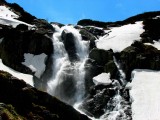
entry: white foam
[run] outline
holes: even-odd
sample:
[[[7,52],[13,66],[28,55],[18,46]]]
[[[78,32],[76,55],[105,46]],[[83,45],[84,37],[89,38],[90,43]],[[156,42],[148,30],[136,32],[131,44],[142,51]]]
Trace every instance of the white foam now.
[[[11,74],[19,79],[25,80],[24,81],[32,86],[34,86],[33,80],[33,76],[28,74],[24,74],[16,71],[10,68],[3,64],[1,58],[0,61],[0,70],[6,71],[7,72]]]
[[[34,72],[35,72],[35,76],[39,78],[40,78],[43,73],[44,72],[46,67],[45,62],[47,58],[47,55],[43,53],[38,55],[34,55],[29,53],[25,53],[24,55],[25,61],[21,63],[28,67]]]
[[[130,24],[119,27],[115,27],[111,28],[111,32],[109,32],[109,35],[106,35],[100,38],[98,39],[100,40],[96,40],[96,44],[98,48],[107,50],[111,49],[115,52],[120,52],[124,49],[129,46],[136,40],[140,40],[140,34],[144,32],[142,22],[136,22],[136,24]]]

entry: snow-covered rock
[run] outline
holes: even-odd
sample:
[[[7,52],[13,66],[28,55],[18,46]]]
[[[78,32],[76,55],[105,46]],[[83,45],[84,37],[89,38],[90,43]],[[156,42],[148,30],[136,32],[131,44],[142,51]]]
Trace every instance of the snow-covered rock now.
[[[158,41],[153,40],[153,43],[143,43],[146,45],[150,45],[158,49],[159,51],[160,49],[160,40]]]
[[[6,71],[7,72],[13,75],[19,79],[25,80],[24,81],[32,86],[34,86],[33,80],[33,76],[28,74],[24,74],[16,71],[8,67],[3,64],[1,58],[0,61],[0,70]]]
[[[156,71],[140,69],[134,69],[136,70],[132,71],[132,80],[131,84],[132,88],[130,91],[130,94],[133,100],[132,105],[132,116],[133,120],[159,120],[160,116],[160,91],[160,86],[159,88],[160,82],[160,71]]]
[[[110,73],[102,73],[97,76],[93,77],[93,81],[95,84],[96,85],[103,84],[104,85],[108,85],[112,83],[111,79],[110,78]]]
[[[18,20],[14,18],[18,18],[20,16],[17,15],[8,8],[5,6],[0,6],[0,24],[11,26],[14,28],[18,25],[20,24],[24,24],[28,26],[30,30],[33,26],[34,27],[35,26],[26,23]]]
[[[120,52],[124,49],[129,46],[136,40],[140,40],[140,34],[144,32],[142,22],[136,22],[136,24],[130,24],[119,27],[115,27],[111,28],[111,31],[106,35],[102,37],[97,40],[96,39],[96,44],[98,48],[107,50],[111,49],[115,52]]]
[[[28,67],[34,72],[35,72],[35,76],[39,78],[40,78],[43,73],[44,72],[46,67],[45,62],[47,58],[47,55],[43,53],[39,55],[34,55],[29,53],[25,53],[24,55],[25,59],[25,61],[21,63]]]
[[[19,16],[10,10],[8,10],[10,9],[5,6],[0,6],[0,17],[11,18],[18,18]]]

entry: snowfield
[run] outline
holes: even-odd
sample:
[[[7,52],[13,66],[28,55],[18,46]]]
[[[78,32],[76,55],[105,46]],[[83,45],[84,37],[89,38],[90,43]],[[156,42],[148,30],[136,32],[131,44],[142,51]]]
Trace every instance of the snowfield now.
[[[35,76],[39,78],[40,78],[44,71],[45,71],[46,67],[45,62],[47,58],[47,55],[43,53],[39,55],[29,54],[31,53],[25,53],[24,55],[25,61],[21,63],[28,67],[34,72],[35,72]]]
[[[7,17],[14,18],[18,18],[19,16],[10,10],[8,10],[10,9],[5,6],[0,6],[0,17]]]
[[[141,35],[144,31],[143,27],[142,22],[136,22],[136,24],[130,24],[119,27],[115,27],[111,28],[111,31],[106,35],[102,37],[97,40],[96,39],[96,44],[98,48],[107,50],[111,49],[115,52],[120,52],[124,49],[132,44],[135,40],[139,41],[141,39],[140,37],[140,33]]]
[[[0,61],[0,70],[1,70],[5,71],[11,74],[19,79],[25,80],[24,81],[32,86],[34,86],[33,80],[33,76],[28,74],[24,74],[16,71],[8,67],[3,64],[1,58]]]
[[[5,6],[0,6],[0,24],[11,26],[14,28],[18,25],[20,24],[24,24],[28,26],[30,30],[33,26],[33,25],[28,24],[24,22],[20,21],[14,18],[18,18],[20,16],[17,15],[8,8]]]
[[[132,114],[133,120],[159,120],[160,118],[160,71],[145,70],[141,69],[136,69],[132,71],[132,81],[130,85],[132,87],[130,91],[130,94],[133,100],[132,105]]]

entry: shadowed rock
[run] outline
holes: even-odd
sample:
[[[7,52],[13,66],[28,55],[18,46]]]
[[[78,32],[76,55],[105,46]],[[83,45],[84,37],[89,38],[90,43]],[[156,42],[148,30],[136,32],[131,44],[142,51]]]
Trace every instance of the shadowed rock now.
[[[44,92],[38,90],[26,84],[25,82],[14,77],[10,74],[2,71],[0,71],[0,101],[1,103],[10,104],[15,108],[16,113],[17,113],[27,119],[37,120],[39,118],[47,120],[89,120],[87,117],[79,113],[70,106],[60,101],[56,98]]]

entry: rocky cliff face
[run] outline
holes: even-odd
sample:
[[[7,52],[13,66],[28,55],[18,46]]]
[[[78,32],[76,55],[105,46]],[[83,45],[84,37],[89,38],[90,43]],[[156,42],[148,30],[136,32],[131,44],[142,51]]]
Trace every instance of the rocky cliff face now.
[[[44,92],[38,90],[25,83],[25,82],[16,78],[10,74],[3,71],[0,71],[0,103],[1,101],[0,107],[3,111],[0,111],[0,115],[2,119],[10,118],[12,115],[12,119],[21,119],[19,118],[26,120],[26,119],[35,120],[39,119],[48,120],[54,120],[52,119],[59,120],[73,119],[80,120],[89,120],[87,117],[77,112],[70,106],[63,103],[56,98],[51,96],[48,94]],[[10,89],[6,89],[6,87],[8,88]],[[10,106],[8,105],[11,104]]]

